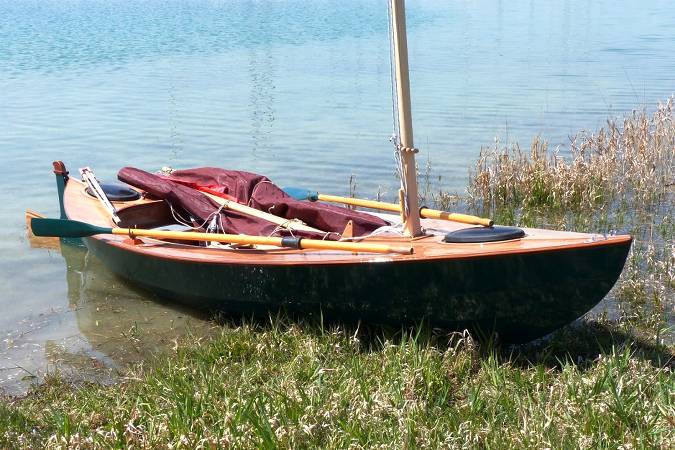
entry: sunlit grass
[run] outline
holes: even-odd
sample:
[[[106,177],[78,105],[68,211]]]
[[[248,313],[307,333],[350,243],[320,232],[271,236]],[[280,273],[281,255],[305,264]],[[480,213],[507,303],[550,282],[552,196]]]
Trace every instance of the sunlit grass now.
[[[479,346],[467,335],[378,334],[375,338],[354,330],[330,329],[276,319],[272,324],[225,327],[220,336],[208,342],[188,340],[146,368],[137,366],[119,386],[107,387],[88,385],[73,387],[54,379],[3,412],[8,419],[0,419],[0,443],[4,446],[30,446],[39,442],[55,446],[115,446],[152,447],[172,445],[185,448],[252,447],[392,448],[473,446],[533,448],[555,447],[612,448],[625,444],[637,447],[668,447],[675,443],[673,397],[675,383],[670,368],[654,366],[629,345],[613,348],[589,361],[558,360],[554,363],[529,364],[491,349],[489,345]]]

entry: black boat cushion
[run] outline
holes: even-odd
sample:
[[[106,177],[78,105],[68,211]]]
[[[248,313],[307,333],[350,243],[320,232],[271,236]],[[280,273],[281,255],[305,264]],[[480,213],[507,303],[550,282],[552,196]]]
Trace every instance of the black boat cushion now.
[[[140,199],[140,193],[127,185],[119,183],[101,183],[101,187],[110,201],[134,201]],[[86,191],[90,196],[95,197],[95,196],[90,187],[87,187]]]
[[[477,227],[464,229],[448,233],[442,240],[447,243],[476,243],[493,242],[517,239],[524,237],[525,233],[522,229],[514,227],[497,226],[491,227]]]

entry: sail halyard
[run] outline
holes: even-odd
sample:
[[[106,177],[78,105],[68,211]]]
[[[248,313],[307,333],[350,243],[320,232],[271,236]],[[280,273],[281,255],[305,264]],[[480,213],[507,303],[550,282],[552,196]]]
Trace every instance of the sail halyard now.
[[[392,34],[394,79],[396,90],[395,104],[398,115],[399,134],[397,143],[395,142],[401,166],[400,174],[404,201],[401,206],[402,210],[404,234],[410,237],[415,237],[423,234],[420,223],[418,191],[415,156],[418,150],[414,147],[411,108],[407,45],[405,11],[405,0],[390,0],[390,19],[392,27]]]

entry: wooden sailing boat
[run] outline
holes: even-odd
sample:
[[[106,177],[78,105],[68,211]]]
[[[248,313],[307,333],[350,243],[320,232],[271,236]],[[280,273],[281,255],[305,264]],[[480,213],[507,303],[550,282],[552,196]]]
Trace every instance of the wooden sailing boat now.
[[[54,162],[62,218],[82,222],[32,220],[35,234],[83,237],[84,244],[114,273],[159,295],[199,308],[223,310],[234,314],[264,312],[280,308],[292,313],[321,312],[324,316],[342,319],[361,319],[381,323],[409,324],[424,321],[447,329],[478,328],[487,333],[494,331],[507,341],[525,341],[550,333],[586,313],[608,293],[620,274],[631,244],[631,236],[614,236],[533,229],[513,229],[486,227],[486,220],[449,216],[476,225],[446,220],[448,213],[430,214],[425,208],[421,219],[418,198],[409,88],[404,0],[391,0],[392,34],[400,140],[397,144],[402,188],[399,205],[393,205],[401,214],[378,216],[403,232],[370,234],[355,240],[314,244],[313,240],[156,231],[177,221],[166,201],[143,198],[114,201],[108,206],[86,192],[87,184],[69,176],[62,162]],[[185,244],[187,240],[210,242],[218,240],[239,245],[208,247]]]

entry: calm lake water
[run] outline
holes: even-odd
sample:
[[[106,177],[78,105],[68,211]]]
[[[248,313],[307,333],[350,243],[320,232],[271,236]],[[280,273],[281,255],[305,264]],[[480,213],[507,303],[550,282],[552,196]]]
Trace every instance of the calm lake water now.
[[[85,378],[105,379],[117,368],[171,342],[184,332],[209,332],[202,318],[157,302],[120,282],[83,250],[68,248],[62,252],[31,248],[25,238],[24,211],[28,207],[52,216],[58,212],[50,161],[62,158],[71,170],[90,165],[100,178],[111,180],[123,165],[152,169],[212,165],[264,173],[282,185],[299,185],[336,193],[347,193],[350,175],[356,176],[357,191],[366,197],[396,189],[391,145],[392,121],[387,12],[386,0],[303,1],[49,0],[0,1],[0,151],[5,163],[0,192],[0,389],[17,394],[50,370],[72,371]],[[443,187],[461,193],[481,146],[490,146],[494,138],[527,144],[537,134],[564,149],[570,135],[582,129],[596,129],[607,118],[661,101],[675,92],[675,10],[670,0],[588,1],[409,0],[408,21],[415,136],[422,164],[429,160]]]

